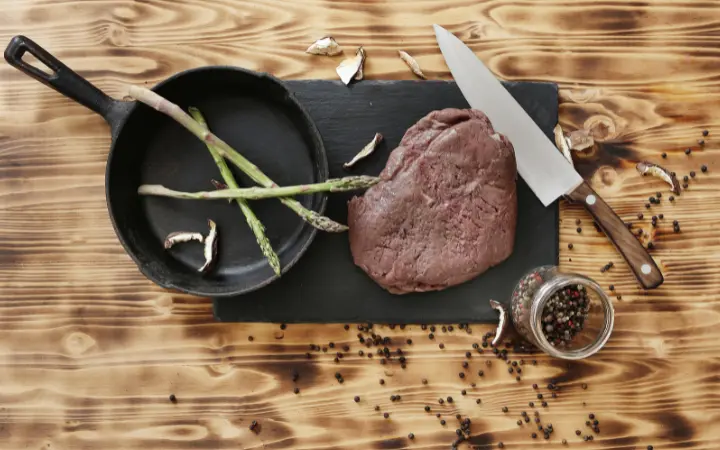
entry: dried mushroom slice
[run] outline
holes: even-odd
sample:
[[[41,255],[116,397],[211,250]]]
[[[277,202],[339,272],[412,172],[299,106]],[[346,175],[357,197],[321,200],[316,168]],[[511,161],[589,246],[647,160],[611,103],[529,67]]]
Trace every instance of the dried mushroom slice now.
[[[494,300],[490,300],[490,304],[493,309],[499,312],[499,320],[495,335],[491,343],[493,347],[497,346],[501,341],[507,325],[508,317],[508,313],[505,307],[499,302]]]
[[[330,36],[326,36],[316,41],[307,48],[306,53],[317,55],[330,56],[334,56],[339,54],[344,51],[334,38]]]
[[[554,129],[554,137],[556,145],[566,159],[568,160],[571,165],[574,165],[570,151],[570,146],[568,140],[564,135],[561,125],[557,124]]]
[[[169,233],[164,242],[164,248],[168,249],[172,248],[175,244],[180,243],[186,242],[195,241],[202,243],[204,242],[204,238],[201,233],[182,231]]]
[[[680,193],[680,184],[675,174],[669,171],[665,168],[657,164],[646,161],[642,161],[636,165],[636,169],[643,175],[649,175],[657,177],[663,180],[670,185],[672,193],[679,195]]]
[[[217,227],[214,221],[208,219],[208,224],[210,229],[205,241],[204,252],[205,262],[201,268],[197,270],[202,273],[205,273],[213,267],[216,259],[217,251],[217,240],[218,236]]]
[[[362,68],[365,60],[365,52],[363,48],[359,47],[356,53],[356,55],[343,61],[337,66],[336,71],[345,85],[348,85],[353,79],[360,80],[363,76]]]
[[[343,167],[347,169],[352,167],[359,161],[365,158],[373,153],[379,143],[382,142],[383,138],[382,134],[376,133],[372,140],[358,153],[348,162],[343,164]]]

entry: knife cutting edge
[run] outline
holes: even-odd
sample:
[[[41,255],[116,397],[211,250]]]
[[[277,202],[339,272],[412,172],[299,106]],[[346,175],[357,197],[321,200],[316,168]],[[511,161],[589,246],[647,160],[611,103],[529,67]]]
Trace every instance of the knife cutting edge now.
[[[640,284],[646,289],[656,288],[665,281],[659,268],[646,250],[615,213],[576,171],[545,134],[472,50],[454,35],[439,25],[434,25],[437,41],[447,65],[463,95],[471,107],[486,113],[496,131],[508,137],[514,147],[519,174],[546,207],[561,196],[571,202],[582,204],[591,214],[619,252],[627,262]]]

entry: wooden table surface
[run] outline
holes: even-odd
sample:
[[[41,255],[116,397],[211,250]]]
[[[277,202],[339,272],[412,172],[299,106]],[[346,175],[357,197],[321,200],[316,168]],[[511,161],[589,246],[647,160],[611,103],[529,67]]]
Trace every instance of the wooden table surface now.
[[[109,94],[122,97],[124,83],[153,84],[180,70],[209,64],[230,64],[273,73],[282,78],[334,78],[338,58],[310,57],[303,50],[315,39],[331,33],[347,48],[366,46],[366,78],[413,78],[395,52],[401,48],[415,55],[430,79],[449,78],[430,26],[439,22],[464,40],[503,78],[556,81],[561,85],[561,123],[566,130],[589,129],[598,143],[592,150],[575,156],[580,171],[623,218],[644,230],[667,280],[661,288],[645,295],[624,263],[582,210],[562,204],[561,268],[587,274],[620,293],[614,333],[605,350],[588,360],[569,364],[540,356],[511,355],[526,362],[521,383],[489,352],[472,354],[466,380],[458,377],[466,353],[491,326],[472,326],[472,333],[437,330],[434,342],[417,326],[393,329],[376,324],[375,333],[393,337],[392,347],[405,350],[407,369],[358,356],[357,326],[328,325],[214,324],[210,301],[164,291],[143,278],[115,238],[104,200],[104,170],[110,135],[101,118],[4,64],[0,65],[0,436],[1,449],[179,449],[300,448],[305,449],[450,448],[457,427],[456,412],[472,419],[473,444],[481,448],[562,448],[563,437],[574,448],[633,449],[720,448],[720,288],[719,175],[720,51],[720,1],[608,1],[324,0],[0,0],[0,43],[19,33],[34,39]],[[554,378],[562,389],[540,416],[556,430],[548,443],[531,439],[532,426],[515,424],[531,400],[539,404],[532,382],[549,398],[545,385]],[[671,204],[663,182],[640,177],[633,167],[642,158],[663,163],[681,176],[696,171],[688,189]],[[590,443],[575,435],[594,412],[602,430]],[[643,205],[655,191],[663,191],[662,204],[646,211]],[[328,346],[332,341],[336,348],[306,356],[310,344]],[[704,149],[696,145],[703,129],[711,131]],[[350,347],[338,365],[332,358],[345,344]],[[664,213],[657,228],[650,227],[650,215]],[[260,423],[259,434],[248,430],[253,419]],[[605,274],[599,269],[610,260],[616,264]],[[670,221],[679,220],[682,232],[674,233]],[[437,399],[449,395],[456,401],[439,405]],[[448,423],[442,427],[434,413],[441,412]],[[576,234],[575,219],[582,220],[583,233]],[[345,383],[335,381],[336,370],[342,373]]]

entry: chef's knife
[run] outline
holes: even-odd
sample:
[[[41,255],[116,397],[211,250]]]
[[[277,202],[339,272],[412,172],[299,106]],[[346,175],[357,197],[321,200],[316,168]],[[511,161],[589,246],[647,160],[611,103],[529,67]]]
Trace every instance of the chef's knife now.
[[[460,90],[471,107],[483,111],[489,118],[495,130],[507,136],[513,145],[517,162],[518,172],[545,206],[562,196],[573,203],[581,203],[593,216],[599,225],[628,263],[641,285],[646,289],[655,288],[664,282],[662,273],[645,249],[614,212],[590,186],[586,183],[545,134],[490,71],[463,42],[439,25],[434,25],[436,37],[443,56]]]

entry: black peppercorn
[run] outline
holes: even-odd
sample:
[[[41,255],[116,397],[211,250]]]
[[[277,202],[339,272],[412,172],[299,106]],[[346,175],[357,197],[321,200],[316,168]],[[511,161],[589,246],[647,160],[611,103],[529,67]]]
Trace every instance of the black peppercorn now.
[[[700,146],[704,146],[705,145],[705,141],[702,139],[700,139],[697,141]]]
[[[294,388],[294,393],[297,394],[300,392],[299,388],[297,387]]]
[[[654,248],[654,244],[652,242],[648,242],[647,247],[648,249],[652,249]]]
[[[440,422],[440,424],[444,426],[445,424],[446,426],[446,422],[443,418]]]
[[[534,407],[534,402],[529,402],[529,407]]]
[[[661,157],[665,159],[666,157],[667,159],[667,153],[663,152],[661,155]]]
[[[499,448],[504,448],[504,444],[503,442],[499,442],[498,445]]]
[[[389,418],[390,414],[387,412],[386,411],[383,415],[384,418],[387,419]]]
[[[544,401],[541,403],[542,407],[547,407],[548,405],[549,404],[545,401]]]
[[[658,218],[662,220],[663,218],[664,220],[664,213],[663,215],[662,213],[658,215]]]
[[[444,400],[441,398],[439,398],[438,401],[438,403],[442,405],[443,403],[444,405]]]
[[[440,349],[444,349],[445,348],[444,343],[440,343],[439,346]]]
[[[461,373],[460,371],[459,376],[461,379],[465,378],[465,375],[462,371]]]
[[[534,431],[531,435],[532,438],[535,439],[537,438],[537,433],[534,433]]]
[[[478,376],[482,377],[483,375],[484,377],[484,371],[480,370],[478,373]]]
[[[426,412],[430,412],[431,411],[431,407],[428,405],[426,405],[424,409],[425,409]]]
[[[481,399],[476,399],[476,404],[480,404],[481,403]]]
[[[691,178],[695,178],[696,176],[696,172],[694,171],[690,171],[690,173],[689,173]]]
[[[645,206],[648,210],[650,207],[650,203],[645,203]]]
[[[248,341],[252,342],[254,339],[254,337],[252,336],[248,336]]]
[[[504,406],[502,409],[502,412],[507,413],[509,411],[508,407]]]
[[[537,393],[537,398],[542,400],[543,398],[543,394],[539,393],[538,395]]]
[[[360,401],[360,397],[359,396],[355,396],[354,399],[354,400],[356,403]]]
[[[449,403],[453,403],[453,398],[449,396],[447,398],[447,402]]]
[[[689,185],[688,183],[683,183],[683,187],[684,189],[688,189]]]
[[[522,420],[517,420],[517,424],[518,426],[522,426]]]
[[[464,389],[462,390],[461,391],[461,395],[463,395],[463,396],[467,394],[466,390]]]
[[[421,380],[422,384],[426,385],[428,382],[428,380],[427,379],[423,379]]]
[[[573,249],[573,245],[572,243],[568,243],[568,249],[572,250]]]
[[[534,384],[532,385],[533,389],[538,389],[538,385],[536,384]]]
[[[692,151],[691,148],[686,148],[685,153],[686,155],[690,155]]]
[[[653,450],[653,446],[652,445],[648,445],[647,448],[647,450]]]
[[[432,333],[431,332],[428,336],[428,338],[432,340],[433,338],[434,340],[434,334]]]
[[[581,233],[582,232],[582,228],[581,227],[577,227],[576,231],[577,233]]]
[[[683,180],[684,182],[688,182],[689,180],[689,178],[686,174],[684,177],[683,175]]]
[[[567,445],[567,441],[566,439],[562,439],[562,443],[563,445]]]
[[[708,169],[709,168],[705,165],[701,165],[701,171],[704,173],[706,173]]]
[[[581,436],[581,432],[580,430],[576,430],[575,433],[575,434],[579,436],[580,434]]]
[[[169,399],[172,403],[176,403],[177,401],[177,399],[175,395],[174,394],[170,394]]]
[[[668,197],[669,201],[673,202],[675,199],[676,198],[672,195],[671,195]]]
[[[581,386],[582,389],[585,390],[587,389],[588,385],[586,383],[582,383]]]

